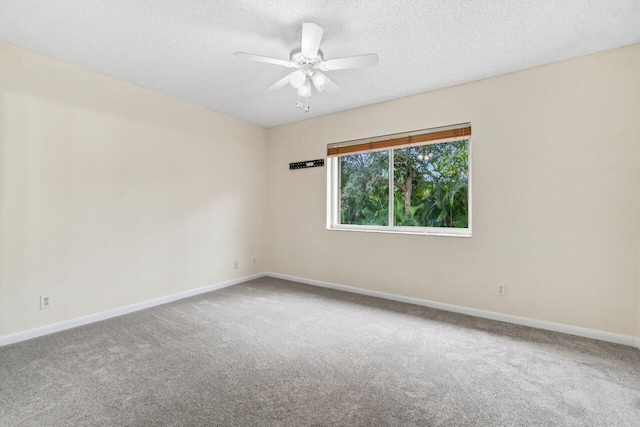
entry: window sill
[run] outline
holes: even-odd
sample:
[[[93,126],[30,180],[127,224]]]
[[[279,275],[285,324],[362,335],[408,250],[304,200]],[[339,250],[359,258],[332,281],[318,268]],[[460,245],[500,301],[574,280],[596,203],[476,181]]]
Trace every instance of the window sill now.
[[[327,230],[334,231],[343,231],[360,232],[373,233],[394,234],[417,235],[430,236],[453,237],[472,238],[472,233],[470,229],[454,229],[448,228],[444,229],[430,228],[422,228],[410,229],[403,227],[378,227],[374,226],[346,225],[335,225],[327,227]]]

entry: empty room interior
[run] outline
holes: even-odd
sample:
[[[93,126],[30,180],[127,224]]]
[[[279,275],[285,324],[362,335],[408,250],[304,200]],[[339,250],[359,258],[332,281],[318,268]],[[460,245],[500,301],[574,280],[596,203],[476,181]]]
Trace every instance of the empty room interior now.
[[[447,1],[137,0],[0,0],[0,426],[209,426],[640,426],[640,2],[636,0]]]

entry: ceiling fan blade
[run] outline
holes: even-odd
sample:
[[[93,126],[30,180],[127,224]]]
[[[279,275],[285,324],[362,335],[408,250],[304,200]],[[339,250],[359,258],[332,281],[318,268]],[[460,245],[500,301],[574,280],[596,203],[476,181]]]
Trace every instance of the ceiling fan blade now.
[[[278,81],[268,88],[267,87],[266,91],[272,91],[280,89],[284,87],[289,84],[290,76],[290,74],[287,74],[287,75]]]
[[[325,77],[328,83],[328,84],[324,91],[325,92],[331,95],[333,95],[337,93],[342,89],[334,83],[334,82],[329,79]]]
[[[302,38],[301,51],[303,56],[310,59],[313,59],[317,57],[319,48],[323,33],[323,28],[313,23],[303,23],[302,32]]]
[[[235,56],[239,58],[254,61],[268,63],[277,65],[281,65],[287,67],[292,67],[295,65],[288,61],[269,57],[240,52],[235,52]]]
[[[342,58],[329,60],[325,61],[320,64],[320,69],[324,71],[329,71],[334,70],[358,68],[372,66],[376,65],[379,61],[379,57],[375,54],[368,54],[364,55]]]

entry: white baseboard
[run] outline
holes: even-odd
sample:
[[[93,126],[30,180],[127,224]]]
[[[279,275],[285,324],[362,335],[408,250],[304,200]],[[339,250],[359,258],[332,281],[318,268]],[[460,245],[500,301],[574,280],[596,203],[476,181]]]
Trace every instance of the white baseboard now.
[[[115,317],[223,288],[266,276],[317,286],[407,303],[494,320],[500,321],[594,339],[640,348],[640,338],[619,334],[557,323],[521,317],[427,300],[360,288],[273,272],[254,274],[199,288],[102,312],[0,337],[0,347],[38,337]]]
[[[181,299],[220,289],[262,277],[264,277],[265,273],[258,273],[195,289],[126,306],[61,322],[37,328],[0,337],[0,347],[38,337],[92,323],[123,315],[148,308],[164,304]]]
[[[312,279],[272,272],[266,272],[265,276],[287,280],[320,287],[328,288],[402,302],[483,318],[521,325],[583,337],[620,344],[640,348],[640,338],[598,330],[516,316],[472,308],[437,302],[378,291],[371,290]]]

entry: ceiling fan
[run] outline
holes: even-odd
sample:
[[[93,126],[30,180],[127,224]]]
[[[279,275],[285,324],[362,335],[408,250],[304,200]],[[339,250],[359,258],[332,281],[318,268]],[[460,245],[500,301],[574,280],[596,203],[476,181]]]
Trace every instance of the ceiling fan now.
[[[309,98],[312,93],[312,84],[320,92],[325,91],[330,94],[335,94],[341,89],[322,72],[345,69],[351,69],[377,65],[379,59],[376,54],[369,54],[336,59],[324,60],[322,52],[319,48],[324,29],[315,23],[302,23],[302,34],[301,47],[292,51],[289,60],[285,60],[236,51],[235,56],[239,58],[278,65],[296,69],[269,87],[267,91],[277,90],[283,88],[289,84],[296,89],[299,98],[296,107],[303,110],[303,106],[300,97]],[[310,112],[308,103],[304,112]]]

